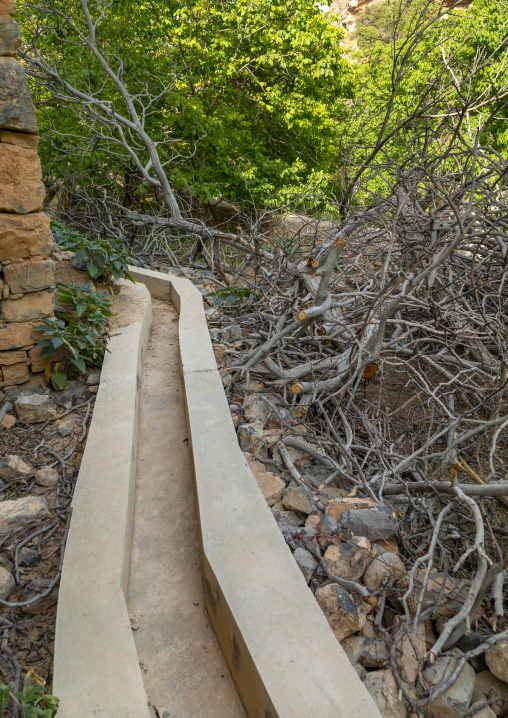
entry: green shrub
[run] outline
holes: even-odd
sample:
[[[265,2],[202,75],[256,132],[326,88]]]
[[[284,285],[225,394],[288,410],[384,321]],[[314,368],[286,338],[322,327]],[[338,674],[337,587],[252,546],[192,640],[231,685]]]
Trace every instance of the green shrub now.
[[[20,718],[54,718],[58,712],[59,699],[45,692],[45,683],[40,679],[36,675],[33,671],[29,671],[26,677],[23,692],[13,693],[14,683],[6,685],[0,683],[0,718],[4,716],[5,711],[11,700],[14,705],[18,706]]]
[[[108,333],[107,328],[109,318],[113,316],[111,309],[111,300],[105,295],[74,283],[68,284],[58,283],[58,301],[65,309],[56,311],[57,319],[35,327],[42,332],[42,337],[37,346],[41,348],[41,358],[52,356],[61,348],[67,349],[67,360],[81,372],[86,372],[86,362],[100,366],[107,348]],[[67,381],[66,373],[57,371],[51,377],[57,388],[62,389]]]
[[[128,270],[130,256],[124,243],[117,239],[99,238],[93,240],[77,231],[71,229],[66,225],[57,221],[51,221],[51,228],[59,245],[65,249],[75,252],[76,263],[86,261],[87,273],[87,279],[111,281],[116,281],[123,276],[134,282]]]

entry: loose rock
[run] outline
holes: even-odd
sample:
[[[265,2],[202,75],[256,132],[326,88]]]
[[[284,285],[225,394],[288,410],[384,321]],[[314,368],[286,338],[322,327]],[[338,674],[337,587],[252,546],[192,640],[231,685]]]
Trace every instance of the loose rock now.
[[[29,567],[33,567],[37,565],[40,561],[40,557],[38,552],[28,547],[22,547],[19,552],[19,562],[21,566]]]
[[[264,458],[267,456],[267,452],[266,445],[264,441],[263,426],[261,422],[257,421],[250,422],[240,425],[238,429],[238,441],[243,451],[247,451],[252,454],[256,454]]]
[[[15,586],[15,581],[12,575],[4,568],[0,566],[0,600],[6,600],[11,592]]]
[[[372,541],[384,538],[392,538],[396,536],[397,526],[392,510],[385,506],[375,505],[371,509],[351,510],[346,511],[341,515],[340,529],[350,531],[356,536],[363,536]]]
[[[48,513],[48,506],[47,501],[44,497],[36,496],[32,496],[14,500],[7,500],[0,503],[0,538],[6,536],[11,533],[16,533],[41,521],[47,517]]]
[[[371,607],[358,596],[351,594],[347,591],[337,584],[330,584],[317,589],[315,596],[332,630],[339,641],[361,629],[365,623],[366,619]]]
[[[404,635],[395,648],[395,660],[400,676],[404,682],[413,685],[418,675],[418,668],[426,652],[425,627],[423,623],[419,623],[416,634],[411,635],[412,642],[407,634]],[[418,652],[418,655],[414,652],[413,643]]]
[[[317,563],[311,553],[302,547],[298,547],[294,552],[293,555],[298,565],[304,576],[306,581],[309,582],[317,566]]]
[[[71,434],[76,424],[76,418],[70,416],[65,417],[57,423],[57,428],[61,436],[67,436]]]
[[[365,509],[373,505],[373,501],[370,499],[362,499],[350,498],[344,497],[346,498],[337,498],[329,502],[325,510],[325,514],[331,514],[336,520],[339,523],[344,512],[352,509]]]
[[[364,684],[372,697],[378,708],[384,718],[407,718],[409,712],[407,703],[403,698],[399,700],[399,690],[391,670],[382,670],[369,673],[364,680]]]
[[[323,562],[323,566],[326,573],[330,578],[337,576],[344,579],[354,581],[360,581],[370,563],[371,558],[367,550],[361,547],[354,541],[350,543],[342,543],[339,545],[332,545],[328,547],[324,555]]]
[[[396,554],[390,553],[384,553],[373,561],[366,570],[364,577],[364,585],[371,591],[375,591],[379,589],[387,573],[391,574],[390,575],[389,581],[391,585],[407,574],[402,560]]]
[[[491,648],[487,650],[485,654],[486,662],[492,674],[506,683],[508,683],[508,639],[504,639]]]
[[[21,421],[28,424],[44,422],[50,418],[50,402],[48,396],[40,394],[33,394],[26,396],[22,396],[16,400],[14,406],[19,419]]]
[[[368,638],[362,635],[348,637],[342,642],[342,646],[352,665],[359,662],[363,667],[380,669],[386,667],[389,662],[389,650],[384,640]]]
[[[508,684],[500,680],[488,670],[484,670],[476,674],[472,697],[472,701],[487,699],[500,698],[492,707],[495,713],[502,718],[508,717]]]
[[[0,458],[0,480],[8,482],[24,479],[33,473],[33,468],[24,462],[19,456],[13,455],[9,455]]]
[[[47,487],[53,487],[57,485],[59,480],[59,475],[56,469],[48,467],[43,467],[36,472],[35,478],[37,483],[42,486]]]
[[[430,706],[426,714],[430,718],[463,718],[471,701],[475,679],[474,669],[466,662],[456,681],[443,693],[434,700],[431,700]],[[428,683],[430,689],[436,689],[454,672],[459,657],[453,656],[446,656],[437,659],[436,663],[424,670],[424,676]]]
[[[248,463],[251,470],[262,493],[269,506],[272,506],[282,499],[285,487],[285,483],[278,475],[266,470],[264,465],[247,452],[245,452],[244,456]]]
[[[306,515],[317,512],[317,507],[310,493],[304,487],[298,487],[292,488],[290,487],[285,489],[283,499],[284,506],[289,510],[296,511],[306,514]]]

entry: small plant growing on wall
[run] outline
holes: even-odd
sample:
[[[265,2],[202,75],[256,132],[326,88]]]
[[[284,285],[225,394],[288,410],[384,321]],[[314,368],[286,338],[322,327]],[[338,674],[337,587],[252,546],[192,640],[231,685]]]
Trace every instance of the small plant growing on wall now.
[[[82,262],[86,264],[87,279],[108,283],[117,282],[122,276],[134,282],[128,270],[130,258],[128,251],[124,243],[117,239],[100,237],[96,239],[91,239],[77,231],[71,229],[66,225],[57,221],[51,221],[51,228],[58,243],[63,249],[75,252],[75,260],[78,264]]]
[[[111,300],[108,296],[73,283],[69,284],[57,283],[59,307],[56,320],[43,323],[35,328],[43,334],[37,346],[41,348],[41,358],[52,356],[60,350],[64,355],[64,365],[73,365],[79,372],[85,372],[87,363],[100,366],[104,356],[109,335],[107,329],[109,320],[113,315],[111,308]],[[52,370],[50,364],[46,369],[46,377],[55,389],[63,389],[67,382],[67,372],[62,370],[62,362],[58,362]]]

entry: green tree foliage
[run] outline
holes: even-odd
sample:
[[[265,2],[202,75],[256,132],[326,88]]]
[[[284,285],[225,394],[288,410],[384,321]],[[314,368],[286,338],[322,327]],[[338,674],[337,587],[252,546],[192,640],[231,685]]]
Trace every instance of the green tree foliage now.
[[[100,0],[89,0],[89,9],[97,21],[96,36],[101,52],[122,79],[130,94],[145,103],[145,127],[157,145],[172,184],[182,196],[264,200],[277,194],[279,202],[309,186],[327,189],[335,177],[336,116],[354,93],[354,68],[340,53],[341,30],[327,22],[313,0],[219,0],[213,3],[205,0],[117,0],[107,5]],[[96,182],[113,190],[116,183],[119,200],[129,207],[147,187],[119,143],[113,150],[98,138],[95,126],[79,117],[75,107],[51,99],[38,78],[33,87],[41,106],[38,114],[46,135],[41,150],[46,170],[56,177],[82,177],[85,169]],[[29,46],[37,35],[39,51],[71,84],[122,108],[123,99],[70,25],[69,17],[79,32],[84,29],[80,2],[64,0],[53,6],[49,0],[31,6],[23,28]],[[55,24],[55,7],[62,17]]]

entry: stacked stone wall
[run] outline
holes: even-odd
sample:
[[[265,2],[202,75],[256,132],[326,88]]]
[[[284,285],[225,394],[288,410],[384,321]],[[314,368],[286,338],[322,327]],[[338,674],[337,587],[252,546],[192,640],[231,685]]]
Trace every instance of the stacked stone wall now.
[[[13,0],[0,0],[0,267],[0,386],[7,387],[24,383],[30,380],[30,372],[42,371],[49,360],[40,360],[40,351],[34,347],[38,337],[33,328],[43,320],[52,317],[55,309],[54,262],[51,258],[53,240],[48,217],[42,210],[45,193],[37,149],[39,139],[35,110],[26,76],[16,56],[21,42],[20,29],[14,18],[15,10]]]

